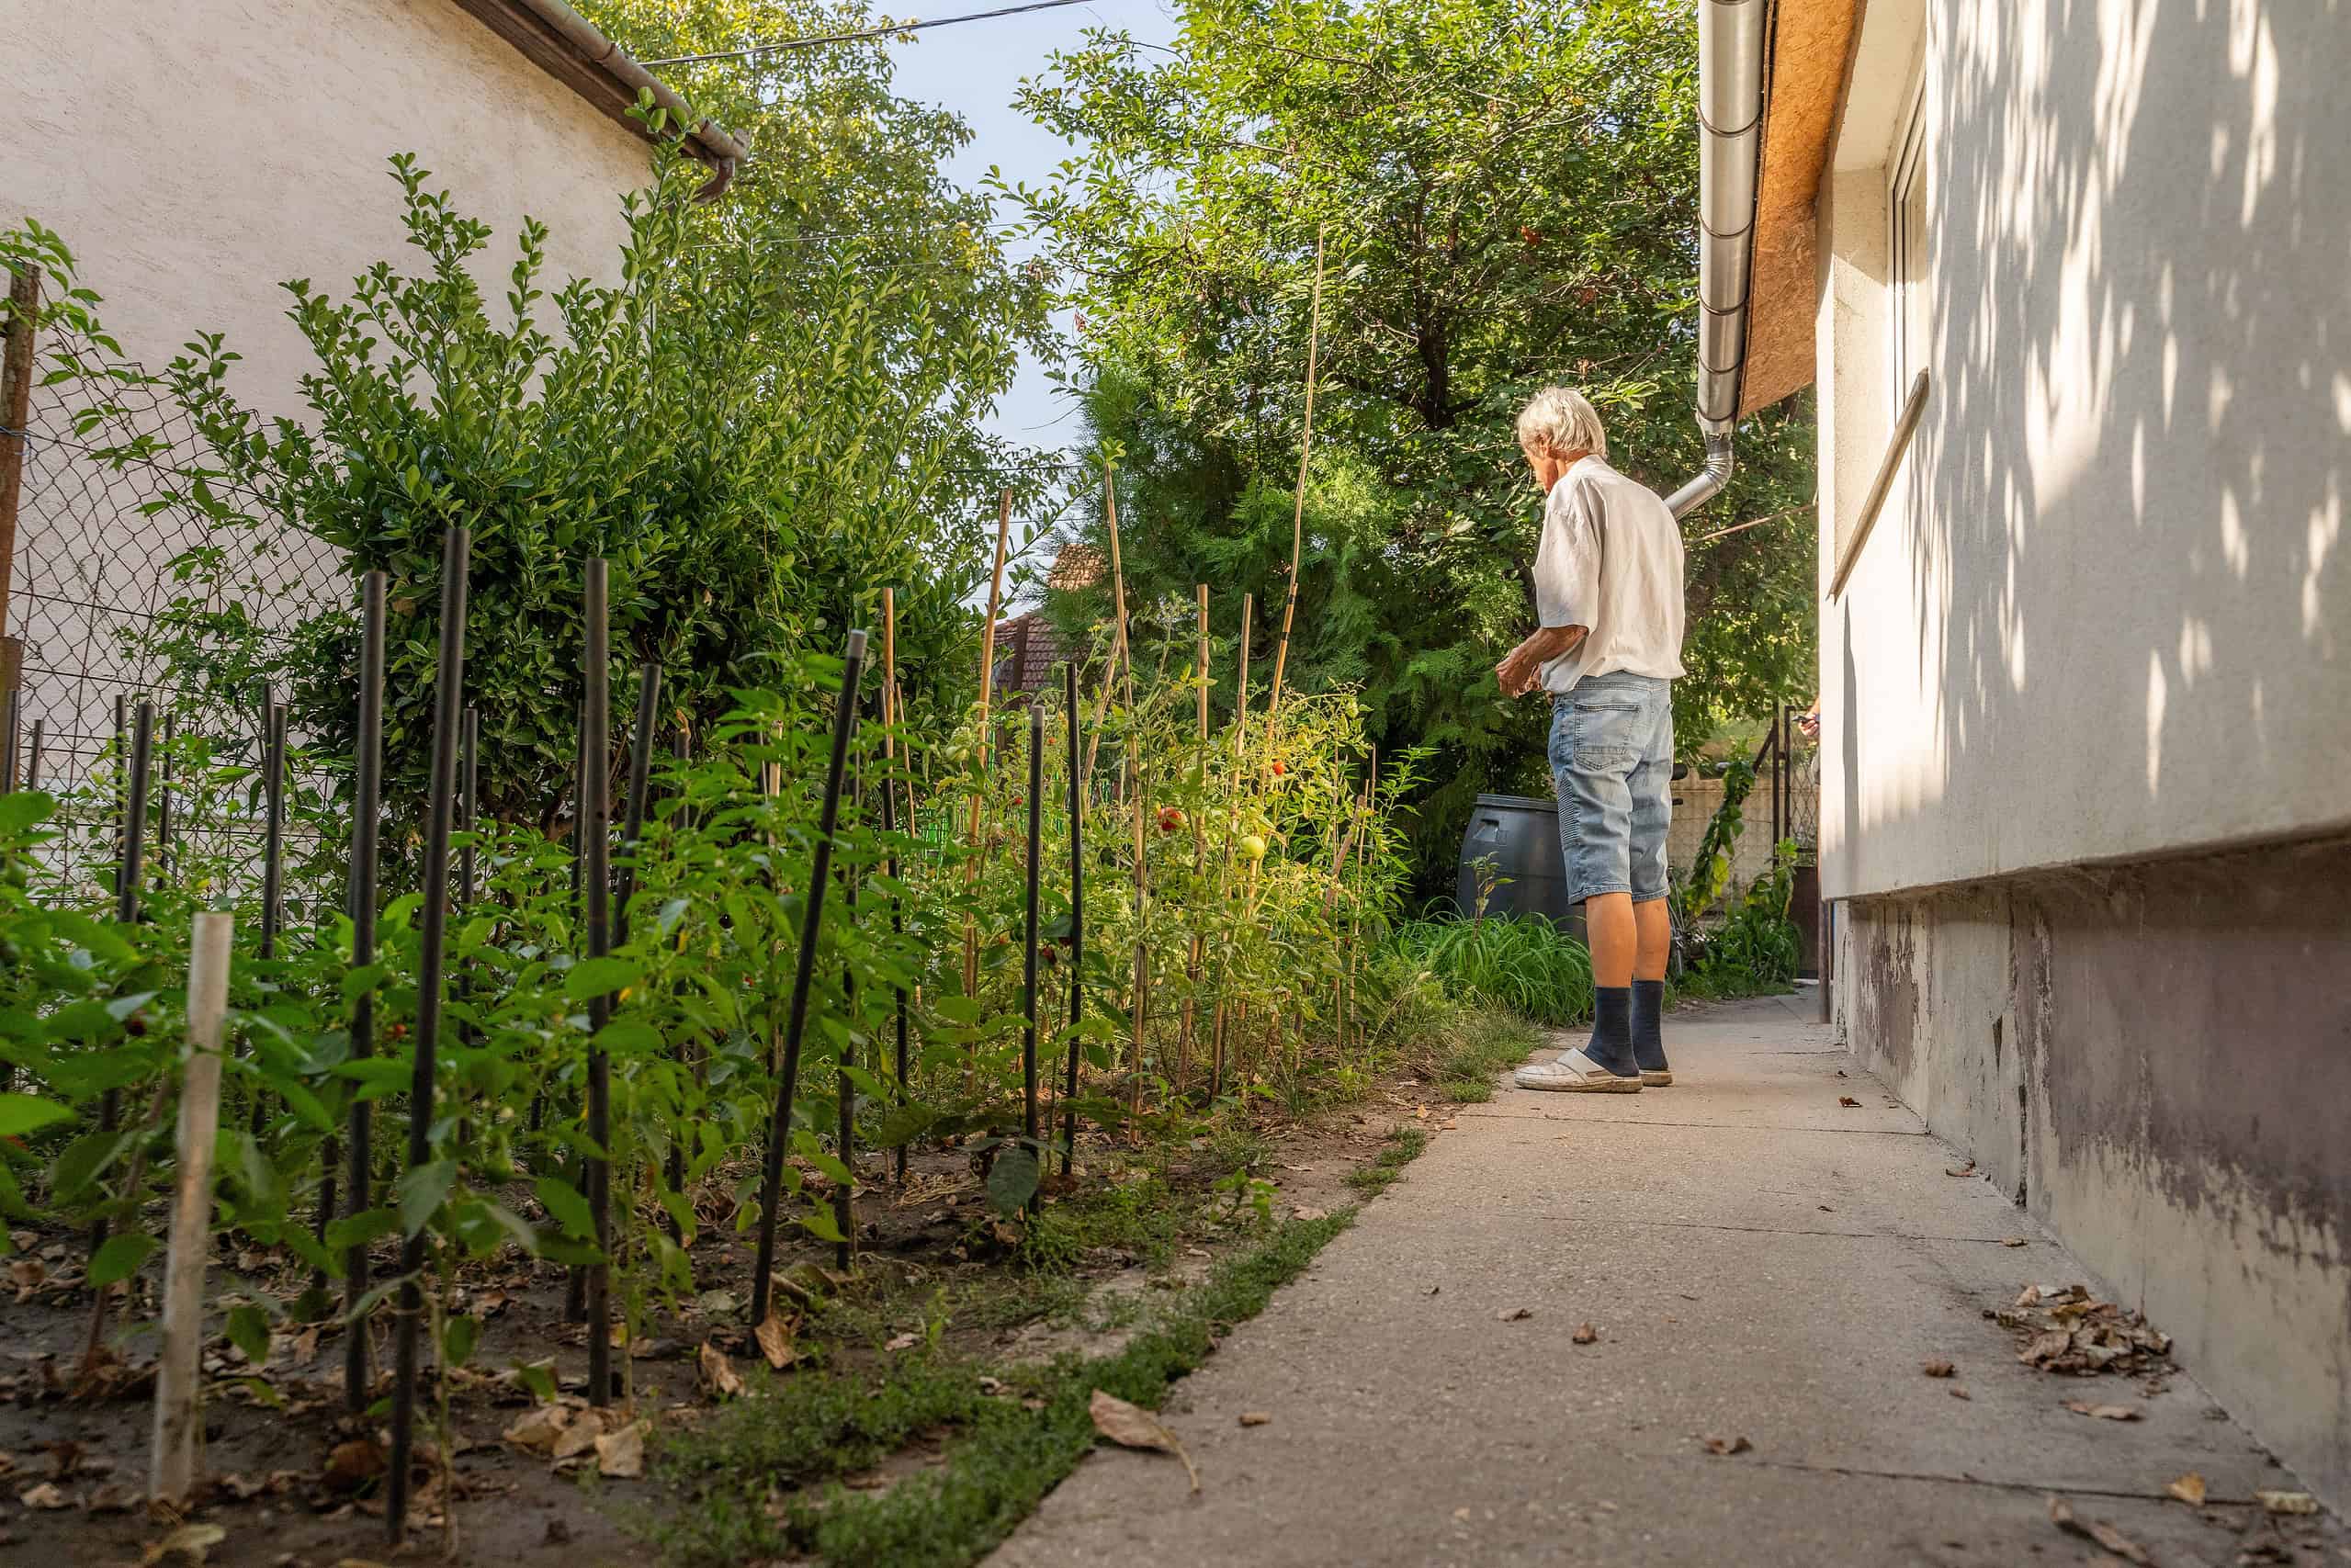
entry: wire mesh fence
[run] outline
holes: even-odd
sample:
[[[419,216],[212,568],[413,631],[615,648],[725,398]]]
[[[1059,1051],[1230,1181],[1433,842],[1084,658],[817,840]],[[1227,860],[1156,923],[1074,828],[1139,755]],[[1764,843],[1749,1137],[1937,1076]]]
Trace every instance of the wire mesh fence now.
[[[22,451],[6,628],[19,649],[13,778],[35,783],[64,802],[55,870],[72,878],[100,873],[115,859],[107,804],[116,792],[124,736],[141,698],[154,701],[159,716],[159,804],[172,799],[166,769],[196,761],[260,763],[267,694],[257,689],[228,698],[177,669],[162,644],[178,616],[236,609],[263,639],[284,639],[293,626],[351,593],[340,551],[274,518],[257,496],[240,497],[262,521],[253,528],[216,526],[197,509],[174,502],[186,463],[200,455],[198,434],[166,387],[138,377],[107,380],[102,400],[71,367],[106,363],[106,348],[62,322],[36,330],[19,427],[0,408],[0,436],[18,440]],[[213,809],[184,815],[181,853],[202,856],[232,876],[258,863],[262,829],[232,802],[212,802]]]

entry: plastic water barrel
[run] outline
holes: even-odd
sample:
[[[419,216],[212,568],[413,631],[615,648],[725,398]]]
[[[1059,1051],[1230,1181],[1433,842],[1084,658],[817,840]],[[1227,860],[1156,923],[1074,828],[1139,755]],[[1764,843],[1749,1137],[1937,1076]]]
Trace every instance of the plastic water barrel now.
[[[1543,914],[1581,938],[1584,924],[1581,906],[1569,903],[1555,800],[1498,795],[1478,795],[1464,837],[1458,865],[1456,900],[1464,918],[1476,913],[1479,861],[1488,860],[1502,881],[1486,903],[1486,914]]]

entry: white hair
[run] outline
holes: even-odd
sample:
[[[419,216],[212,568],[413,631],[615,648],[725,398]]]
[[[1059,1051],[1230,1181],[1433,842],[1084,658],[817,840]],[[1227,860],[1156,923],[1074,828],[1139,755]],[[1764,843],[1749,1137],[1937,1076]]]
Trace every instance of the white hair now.
[[[1605,458],[1608,440],[1599,417],[1591,403],[1576,389],[1552,385],[1536,393],[1519,414],[1516,423],[1517,439],[1523,449],[1561,454],[1584,451]]]

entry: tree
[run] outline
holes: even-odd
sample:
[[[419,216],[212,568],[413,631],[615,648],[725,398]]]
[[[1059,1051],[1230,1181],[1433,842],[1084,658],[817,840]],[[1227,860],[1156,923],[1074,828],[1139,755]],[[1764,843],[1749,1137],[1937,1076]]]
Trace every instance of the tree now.
[[[1123,451],[1129,596],[1145,602],[1204,581],[1255,591],[1269,611],[1285,591],[1317,243],[1328,257],[1294,682],[1361,684],[1384,749],[1432,748],[1416,838],[1425,886],[1444,882],[1471,798],[1486,787],[1546,792],[1540,705],[1500,699],[1490,666],[1531,624],[1540,502],[1515,447],[1511,421],[1530,392],[1554,379],[1581,385],[1610,420],[1613,462],[1663,490],[1697,469],[1702,447],[1692,420],[1696,211],[1695,47],[1687,15],[1644,0],[1525,5],[1507,0],[1365,0],[1311,7],[1275,0],[1187,0],[1181,40],[1164,54],[1101,30],[1023,90],[1022,106],[1082,148],[1053,187],[1012,192],[1046,232],[1079,319],[1085,405],[1097,437]],[[1690,551],[1692,626],[1676,717],[1687,750],[1731,717],[1809,687],[1812,553],[1801,524],[1760,526]],[[1688,536],[1797,504],[1810,494],[1808,412],[1802,405],[1749,420],[1730,495],[1685,521]],[[1099,617],[1099,587],[1059,606],[1072,620]]]

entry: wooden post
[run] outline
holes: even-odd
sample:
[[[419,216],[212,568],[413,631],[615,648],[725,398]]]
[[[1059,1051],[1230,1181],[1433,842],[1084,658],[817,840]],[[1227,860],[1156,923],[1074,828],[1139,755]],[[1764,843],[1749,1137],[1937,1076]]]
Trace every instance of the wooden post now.
[[[1314,402],[1317,384],[1319,322],[1324,270],[1324,234],[1318,230],[1316,271],[1310,318],[1309,354],[1305,388],[1301,457],[1294,509],[1294,547],[1282,629],[1269,697],[1267,738],[1269,750],[1272,743],[1298,593],[1303,548],[1303,506],[1311,451]]]
[[[38,271],[28,269],[11,273],[5,353],[0,355],[0,420],[13,432],[28,429],[41,280]],[[28,437],[21,434],[0,435],[0,632],[6,632],[9,621],[13,569],[21,492],[22,468]],[[17,657],[21,657],[11,637],[5,684],[12,688],[17,684]]]
[[[169,1233],[154,1407],[150,1499],[176,1503],[193,1491],[198,1442],[201,1428],[198,1391],[211,1189],[232,919],[226,912],[205,912],[194,916],[187,995],[188,1051],[178,1109],[176,1183]]]

